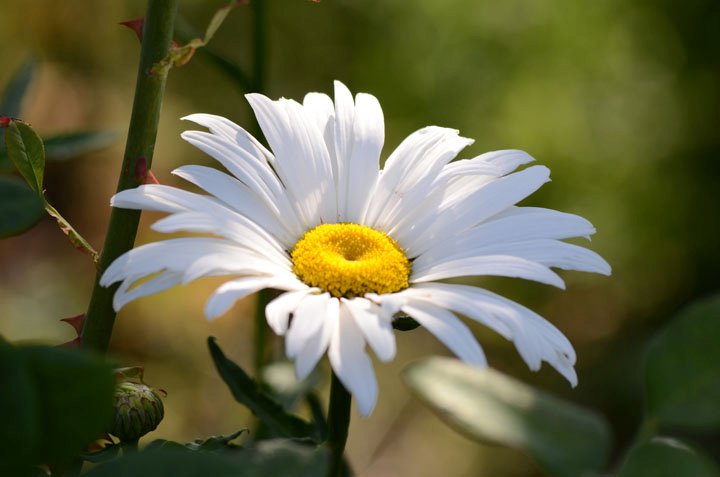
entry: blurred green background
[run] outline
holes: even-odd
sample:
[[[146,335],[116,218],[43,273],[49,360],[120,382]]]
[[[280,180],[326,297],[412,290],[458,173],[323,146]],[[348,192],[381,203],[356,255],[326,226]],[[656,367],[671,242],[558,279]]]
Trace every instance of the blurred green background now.
[[[474,327],[492,366],[539,387],[601,411],[612,422],[618,450],[632,439],[642,411],[640,369],[645,343],[682,305],[720,289],[720,253],[717,249],[720,161],[720,3],[710,0],[488,1],[484,0],[340,1],[269,0],[268,96],[300,99],[308,91],[332,92],[332,79],[342,80],[354,91],[377,95],[386,114],[386,155],[410,132],[430,124],[456,128],[477,141],[461,157],[501,148],[522,148],[551,169],[553,180],[524,204],[556,208],[588,217],[599,230],[589,246],[604,256],[615,269],[612,278],[566,272],[567,292],[514,280],[489,280],[481,283],[534,309],[557,325],[577,347],[580,384],[574,391],[546,365],[539,373],[530,373],[510,344],[478,326]],[[95,247],[100,248],[110,211],[108,201],[115,188],[133,96],[139,46],[133,34],[117,23],[144,15],[145,1],[1,0],[0,5],[0,85],[30,56],[39,62],[21,115],[43,135],[90,128],[117,131],[120,138],[113,147],[69,162],[47,164],[47,197]],[[204,300],[222,280],[209,279],[134,302],[119,314],[111,352],[124,365],[145,365],[147,382],[168,391],[165,421],[148,438],[164,437],[184,441],[212,434],[228,434],[251,422],[249,414],[234,402],[212,366],[204,339],[214,334],[231,358],[250,369],[253,299],[244,300],[225,316],[209,324],[202,315]],[[532,461],[517,451],[475,444],[452,432],[412,398],[400,383],[399,372],[409,362],[430,353],[447,353],[428,333],[420,330],[399,334],[399,356],[390,364],[375,363],[381,390],[377,408],[369,419],[353,414],[349,445],[350,460],[359,476],[543,476]],[[0,333],[9,339],[58,343],[72,339],[72,329],[58,319],[84,312],[95,275],[90,259],[73,249],[48,217],[34,229],[18,237],[0,241]],[[178,137],[188,127],[178,118],[197,111],[223,115],[248,128],[253,127],[243,90],[200,52],[189,64],[170,73],[152,171],[163,184],[184,185],[169,172],[183,163],[213,163]],[[242,7],[233,11],[209,46],[212,51],[249,71],[251,45],[250,10]],[[222,1],[187,2],[180,3],[180,17],[199,34]],[[147,226],[160,216],[145,213],[137,243],[160,239]],[[720,437],[701,443],[720,453]]]

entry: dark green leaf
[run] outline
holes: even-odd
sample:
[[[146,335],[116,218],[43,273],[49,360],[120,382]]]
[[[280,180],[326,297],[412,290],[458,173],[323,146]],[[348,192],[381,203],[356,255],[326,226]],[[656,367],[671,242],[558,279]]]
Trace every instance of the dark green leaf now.
[[[305,445],[285,439],[274,439],[259,442],[254,446],[237,453],[238,462],[242,464],[246,472],[241,475],[245,477],[314,477],[326,475],[329,464],[329,450],[324,447],[317,447]]]
[[[241,464],[229,458],[219,454],[206,452],[192,452],[186,449],[163,447],[126,455],[121,458],[99,465],[82,475],[86,477],[156,477],[161,476],[184,477],[210,476],[215,477],[240,477],[245,475]]]
[[[534,389],[491,369],[480,369],[465,364],[457,360],[445,358],[433,358],[410,365],[404,372],[405,381],[413,392],[451,427],[472,439],[496,443],[524,450],[533,457],[551,474],[557,476],[577,477],[589,471],[597,471],[603,468],[607,459],[610,442],[610,432],[606,421],[595,413]]]
[[[40,194],[42,194],[43,188],[43,177],[45,165],[45,155],[42,141],[35,131],[27,124],[20,121],[15,120],[10,122],[6,130],[5,139],[5,143],[8,155],[18,170],[30,186]]]
[[[223,453],[200,451],[194,452],[169,441],[165,441],[159,446],[154,443],[144,450],[98,466],[83,475],[89,477],[155,477],[159,476],[188,477],[206,476],[221,477],[313,477],[325,475],[328,464],[329,453],[326,449],[306,446],[289,440],[277,439],[261,442],[254,446],[231,453]]]
[[[197,440],[191,443],[186,444],[186,447],[191,450],[212,451],[219,451],[236,450],[240,448],[238,445],[231,443],[242,434],[248,432],[247,427],[232,434],[225,436],[213,436],[204,440]]]
[[[632,448],[625,460],[617,477],[720,477],[720,471],[715,463],[710,458],[675,439],[665,438],[655,438]]]
[[[12,117],[19,117],[21,114],[22,101],[25,95],[33,74],[36,64],[34,60],[30,58],[25,61],[15,72],[6,86],[0,102],[0,115]]]
[[[63,462],[84,452],[89,444],[100,436],[112,418],[112,400],[114,381],[111,367],[95,357],[76,350],[37,346],[14,347],[3,343],[0,353],[0,365],[3,378],[4,392],[0,393],[0,407],[3,411],[3,424],[0,428],[0,467],[19,469],[34,464]]]
[[[19,234],[30,228],[38,222],[44,215],[44,203],[40,196],[20,180],[10,177],[0,177],[0,237],[6,237]]]
[[[648,414],[661,425],[699,431],[720,431],[720,348],[716,342],[720,332],[720,297],[714,297],[695,304],[684,310],[664,329],[650,347],[647,358],[646,377]]]
[[[228,359],[215,342],[215,338],[209,337],[208,342],[210,352],[216,367],[222,378],[228,386],[236,400],[250,409],[267,427],[275,436],[288,437],[305,437],[312,436],[314,432],[313,426],[296,416],[286,413],[280,405],[260,390],[259,386],[236,364]]]
[[[107,131],[101,131],[97,132],[85,132],[69,133],[51,136],[44,139],[45,151],[47,161],[58,161],[70,159],[105,148],[117,140],[118,136],[115,132]]]

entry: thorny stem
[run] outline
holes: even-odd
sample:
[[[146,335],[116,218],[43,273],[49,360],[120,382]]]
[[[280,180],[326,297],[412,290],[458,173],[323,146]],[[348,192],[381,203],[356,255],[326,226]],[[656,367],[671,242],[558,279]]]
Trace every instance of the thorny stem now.
[[[136,187],[144,182],[144,175],[151,167],[167,71],[151,74],[151,69],[167,55],[172,41],[173,28],[177,7],[177,0],[149,0],[145,20],[135,95],[123,162],[118,184],[117,191]],[[81,335],[83,346],[103,353],[107,351],[116,314],[111,302],[118,285],[105,288],[99,285],[100,278],[107,267],[118,257],[133,247],[140,217],[140,211],[113,208],[111,214],[104,245],[99,261],[97,274],[83,330]]]
[[[330,470],[327,477],[340,477],[343,473],[343,458],[345,445],[347,440],[350,421],[351,396],[333,371],[332,376],[328,414],[328,433],[327,444],[331,452]]]

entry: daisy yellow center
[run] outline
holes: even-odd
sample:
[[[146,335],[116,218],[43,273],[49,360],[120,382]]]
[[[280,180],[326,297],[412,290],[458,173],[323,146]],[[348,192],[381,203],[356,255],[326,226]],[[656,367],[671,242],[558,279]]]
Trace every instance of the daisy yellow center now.
[[[366,226],[349,223],[337,223],[335,224],[324,224],[308,231],[295,245],[291,254],[294,273],[307,285],[320,288],[336,297],[349,297],[362,296],[367,293],[375,293],[380,294],[396,292],[408,287],[408,282],[411,266],[403,251],[393,239],[383,233]]]

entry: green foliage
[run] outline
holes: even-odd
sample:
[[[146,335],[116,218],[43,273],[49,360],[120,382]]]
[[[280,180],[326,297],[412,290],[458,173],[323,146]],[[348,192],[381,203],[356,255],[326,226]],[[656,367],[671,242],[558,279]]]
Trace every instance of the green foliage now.
[[[404,379],[414,394],[418,397],[452,428],[475,440],[492,442],[524,450],[537,460],[547,471],[556,476],[577,477],[586,472],[601,470],[605,466],[610,444],[610,431],[604,419],[595,413],[541,392],[490,369],[478,369],[451,358],[431,358],[411,365],[404,373]]]
[[[680,441],[668,438],[655,438],[650,441],[639,444],[630,450],[617,477],[679,477],[683,476],[702,477],[720,477],[720,471],[714,462],[703,454]]]
[[[216,343],[214,337],[208,338],[208,344],[212,358],[219,373],[230,389],[235,399],[240,403],[246,406],[258,417],[274,436],[303,438],[308,436],[313,437],[316,430],[311,424],[294,415],[287,413],[282,406],[261,390],[257,383],[251,378],[236,364],[227,358]]]
[[[117,140],[118,134],[111,131],[93,131],[88,132],[77,132],[54,135],[44,139],[45,151],[47,161],[62,161],[72,159],[82,155],[102,149],[110,145]]]
[[[83,475],[90,477],[153,477],[161,475],[171,475],[175,477],[195,477],[199,475],[211,475],[215,477],[314,477],[323,475],[327,467],[328,453],[326,449],[310,447],[287,439],[275,439],[260,442],[250,447],[238,447],[226,448],[224,439],[237,437],[236,433],[226,438],[211,438],[193,447],[170,441],[154,441],[142,452],[126,455],[121,458],[98,466]]]
[[[39,194],[43,194],[43,177],[45,166],[45,155],[43,143],[38,134],[27,124],[18,120],[12,120],[7,128],[5,135],[5,144],[8,155],[15,166],[31,187]]]
[[[0,176],[0,237],[6,237],[19,234],[30,228],[38,222],[44,216],[44,204],[42,199],[31,189],[20,180],[10,177],[4,177]]]
[[[14,475],[36,464],[66,462],[84,451],[90,443],[99,437],[107,427],[112,417],[112,400],[114,381],[111,367],[97,358],[76,350],[37,346],[15,347],[0,341],[0,374],[3,378],[3,391],[0,395],[0,407],[3,411],[4,421],[0,429],[0,475]]]
[[[696,303],[684,310],[663,330],[652,344],[647,357],[646,379],[647,391],[647,405],[649,417],[662,426],[698,431],[720,431],[720,349],[717,345],[717,338],[720,334],[720,297],[716,296]]]
[[[0,101],[0,115],[7,116],[13,118],[20,116],[22,108],[22,102],[31,81],[37,63],[31,58],[27,58],[15,72],[6,86]]]
[[[241,448],[232,442],[244,433],[248,432],[248,428],[243,428],[230,435],[224,436],[213,436],[203,440],[199,439],[184,445],[175,442],[162,439],[158,439],[149,444],[145,450],[175,448],[184,447],[190,450],[197,451],[219,452],[232,451]]]

